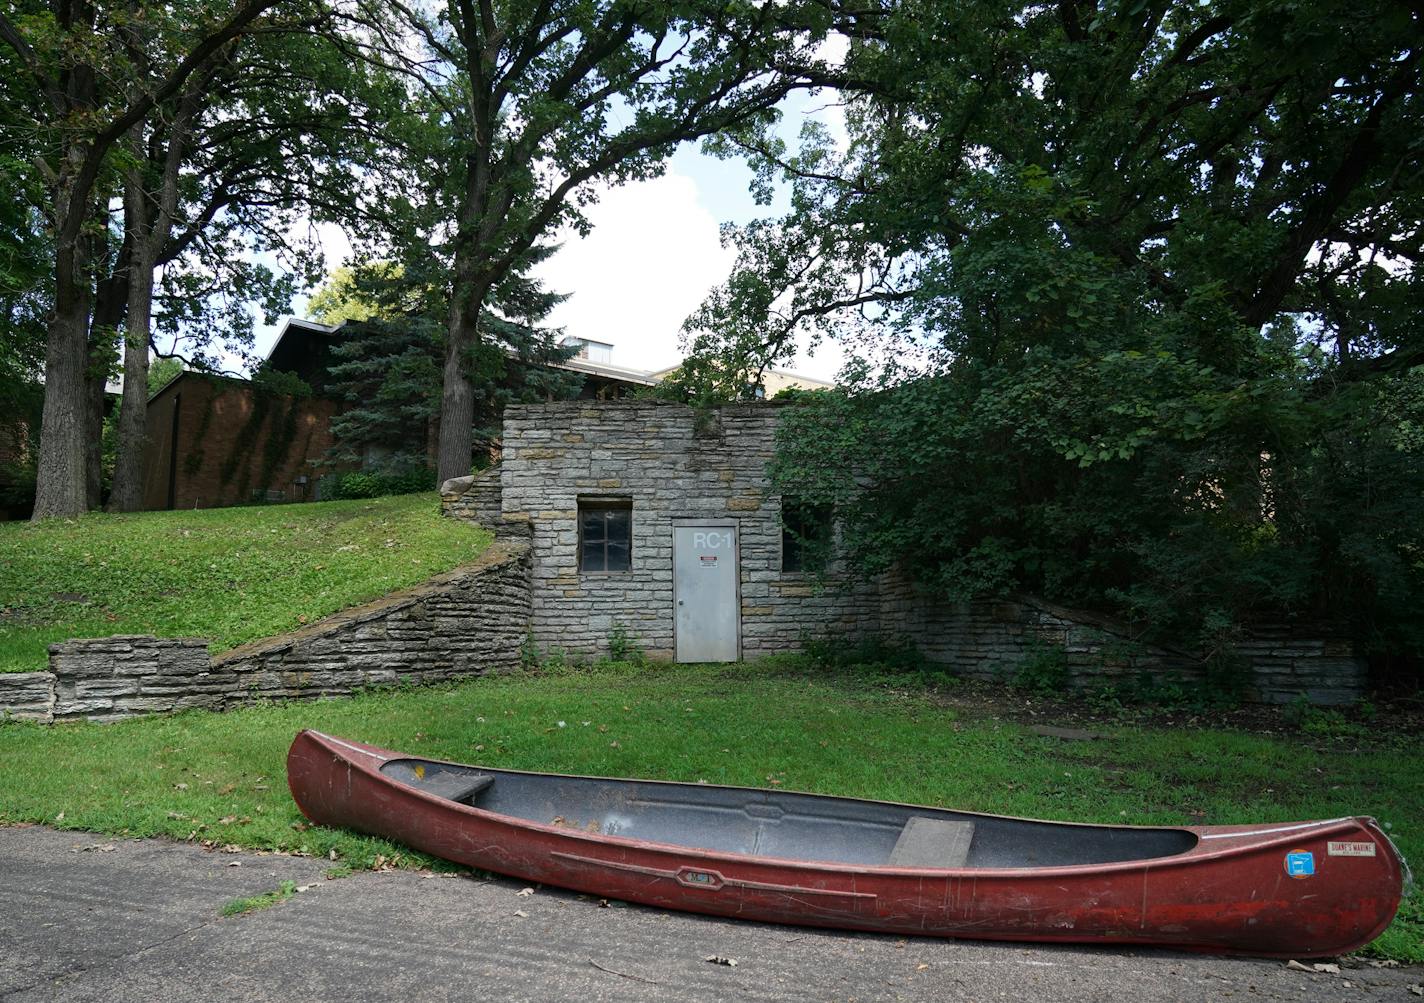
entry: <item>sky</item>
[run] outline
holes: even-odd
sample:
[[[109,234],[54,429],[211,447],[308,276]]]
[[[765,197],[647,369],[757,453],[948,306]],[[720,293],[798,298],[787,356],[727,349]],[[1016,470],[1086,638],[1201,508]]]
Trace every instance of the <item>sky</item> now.
[[[613,344],[612,365],[656,371],[679,363],[683,354],[679,345],[680,327],[712,288],[725,279],[735,261],[735,250],[721,246],[719,227],[724,222],[740,223],[784,211],[785,205],[757,206],[748,190],[752,172],[742,162],[717,160],[686,144],[671,159],[663,177],[600,191],[600,201],[586,211],[595,228],[584,239],[572,232],[556,235],[562,246],[537,272],[550,289],[570,295],[549,318],[549,325],[564,328],[566,334]],[[791,143],[806,118],[813,117],[829,125],[833,136],[845,135],[840,111],[816,96],[798,96],[783,103],[781,132]],[[833,380],[844,359],[836,346],[821,346],[814,356],[802,352],[787,369],[812,377]],[[338,227],[318,227],[330,270],[350,255],[350,245]],[[264,358],[282,328],[258,323],[255,350]],[[306,306],[305,296],[292,304],[299,317]]]

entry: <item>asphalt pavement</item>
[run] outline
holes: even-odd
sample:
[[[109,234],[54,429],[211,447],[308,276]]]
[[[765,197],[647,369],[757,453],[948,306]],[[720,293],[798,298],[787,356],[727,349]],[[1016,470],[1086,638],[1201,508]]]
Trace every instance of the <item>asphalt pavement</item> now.
[[[518,881],[404,871],[366,872],[328,881],[328,861],[258,853],[228,853],[162,840],[131,840],[25,826],[0,828],[0,1000],[128,1003],[165,1001],[312,1001],[653,1000],[976,1001],[980,1000],[1251,1001],[1420,1000],[1424,968],[1378,968],[1347,960],[1339,972],[1296,971],[1281,961],[1208,957],[1156,951],[946,941],[782,927],[664,912],[541,887],[526,895]],[[220,913],[228,901],[277,889],[286,880],[305,890],[270,908],[225,918]]]

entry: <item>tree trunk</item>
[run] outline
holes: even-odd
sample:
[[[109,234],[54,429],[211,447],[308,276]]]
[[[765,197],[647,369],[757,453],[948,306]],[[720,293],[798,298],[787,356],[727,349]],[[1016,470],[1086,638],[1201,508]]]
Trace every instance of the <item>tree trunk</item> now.
[[[469,475],[472,467],[474,403],[473,388],[466,369],[466,356],[478,339],[478,318],[490,288],[489,282],[478,278],[468,253],[457,248],[453,269],[454,274],[448,319],[437,458],[437,486],[446,480]]]
[[[57,278],[54,311],[48,326],[46,354],[45,385],[33,520],[76,517],[86,511],[86,402],[85,398],[90,296],[87,282],[75,282],[73,248],[56,248]]]
[[[463,363],[463,358],[468,336],[463,330],[463,319],[456,316],[457,308],[453,308],[445,356],[442,397],[439,421],[439,439],[437,461],[437,484],[452,478],[469,475],[471,469],[473,442],[472,433],[474,409],[473,389]]]
[[[106,398],[105,387],[117,356],[117,328],[123,321],[127,296],[127,268],[131,253],[132,242],[127,231],[112,269],[106,277],[97,283],[89,329],[89,361],[86,370],[86,498],[88,509],[97,509],[101,503],[103,468],[103,447],[102,440]],[[107,258],[107,241],[100,240],[97,246],[103,253],[95,254],[96,260]]]
[[[84,416],[85,464],[85,498],[86,510],[97,510],[102,503],[103,461],[103,431],[105,412],[107,376],[112,369],[114,345],[110,338],[96,338],[92,335],[99,333],[91,320],[87,363],[85,369],[85,412]]]
[[[118,425],[118,447],[112,488],[108,508],[112,512],[131,512],[140,510],[143,502],[143,460],[146,442],[146,414],[148,398],[149,345],[154,269],[153,256],[144,249],[135,255],[129,269],[129,291],[124,360],[124,385]]]

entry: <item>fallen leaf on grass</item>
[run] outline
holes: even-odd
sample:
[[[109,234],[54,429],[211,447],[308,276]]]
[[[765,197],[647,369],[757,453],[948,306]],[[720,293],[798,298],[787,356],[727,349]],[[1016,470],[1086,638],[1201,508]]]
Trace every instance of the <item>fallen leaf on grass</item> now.
[[[705,961],[714,964],[729,967],[735,967],[739,964],[736,959],[731,958],[718,955],[705,956]]]

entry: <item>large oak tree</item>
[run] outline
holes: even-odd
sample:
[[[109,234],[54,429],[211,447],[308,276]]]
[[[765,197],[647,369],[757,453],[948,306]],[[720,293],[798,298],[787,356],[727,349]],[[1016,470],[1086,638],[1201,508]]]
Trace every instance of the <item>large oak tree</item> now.
[[[33,164],[44,183],[43,213],[52,244],[52,303],[47,333],[44,402],[34,517],[75,516],[86,509],[85,366],[99,242],[107,206],[100,204],[105,172],[113,169],[111,157],[131,131],[177,94],[217,53],[257,23],[280,0],[243,0],[238,4],[195,1],[176,5],[102,5],[84,0],[52,0],[50,4],[23,3],[0,15],[0,41],[29,88],[6,113],[12,126],[31,131],[37,139]],[[131,46],[135,33],[164,39],[163,44],[139,59]]]
[[[904,0],[861,22],[846,62],[826,79],[847,97],[848,147],[822,138],[795,151],[767,142],[744,143],[765,175],[791,185],[792,213],[739,230],[740,265],[691,322],[693,344],[733,380],[794,350],[796,336],[840,338],[863,363],[847,374],[860,392],[792,417],[779,473],[783,488],[840,505],[847,543],[867,570],[900,564],[936,593],[958,598],[1027,589],[1127,613],[1146,629],[1215,644],[1251,616],[1310,615],[1378,646],[1424,645],[1413,609],[1424,589],[1420,386],[1424,173],[1419,10],[1396,3],[1144,2],[1122,4]]]
[[[422,43],[426,59],[408,67],[417,73],[445,128],[459,140],[456,181],[447,236],[453,246],[440,420],[439,477],[448,478],[469,473],[476,401],[468,369],[481,341],[481,318],[493,291],[525,264],[531,249],[560,226],[587,227],[581,209],[596,197],[597,187],[657,175],[678,143],[721,132],[754,130],[768,121],[778,100],[804,81],[830,20],[822,4],[751,4],[723,0],[453,0],[432,19],[399,2],[393,4]],[[400,40],[383,46],[386,59],[411,51]],[[668,251],[675,255],[677,234],[668,234]]]

